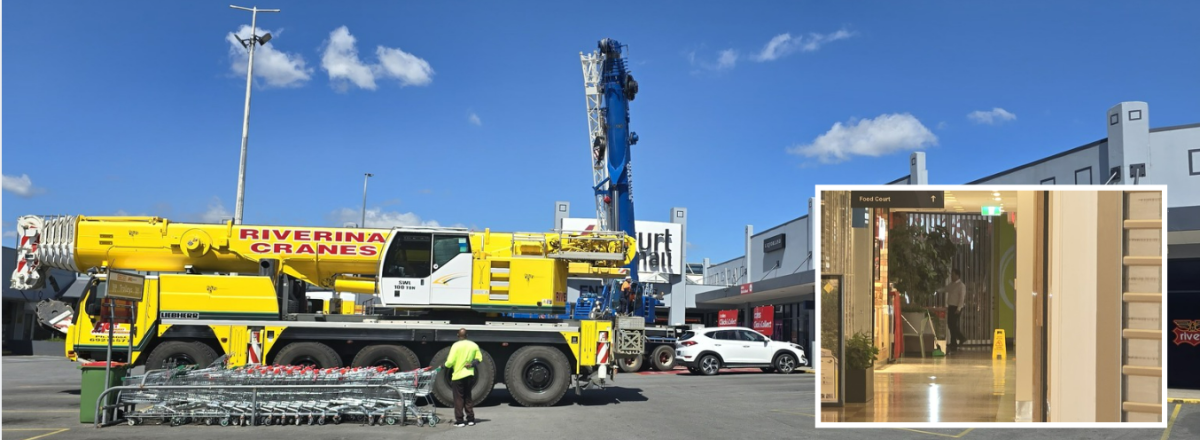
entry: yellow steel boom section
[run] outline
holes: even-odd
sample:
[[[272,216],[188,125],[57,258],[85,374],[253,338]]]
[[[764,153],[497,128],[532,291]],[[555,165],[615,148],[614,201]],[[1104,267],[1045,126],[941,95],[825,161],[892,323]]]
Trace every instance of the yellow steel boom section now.
[[[14,289],[39,288],[45,270],[51,267],[83,273],[92,268],[102,267],[150,272],[184,272],[188,266],[198,272],[257,273],[263,259],[277,259],[282,272],[314,285],[348,292],[378,293],[376,279],[388,239],[395,229],[297,227],[178,223],[157,217],[98,217],[70,216],[47,218],[27,215],[18,221],[19,236],[18,263],[12,282]],[[485,266],[492,260],[539,257],[553,259],[567,266],[568,274],[578,276],[616,277],[625,274],[621,267],[632,261],[636,248],[634,239],[619,233],[494,233],[487,231],[469,234],[476,266]]]

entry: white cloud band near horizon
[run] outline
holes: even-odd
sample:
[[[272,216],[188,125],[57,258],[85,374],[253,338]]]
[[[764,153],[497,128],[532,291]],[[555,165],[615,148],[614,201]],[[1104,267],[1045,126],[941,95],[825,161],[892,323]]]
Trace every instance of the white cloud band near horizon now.
[[[818,50],[826,44],[836,41],[850,38],[857,34],[843,28],[835,32],[827,34],[812,33],[794,36],[789,33],[780,34],[772,38],[753,59],[759,62],[773,61],[790,54],[797,52],[813,52]]]
[[[313,69],[307,66],[302,56],[296,53],[287,53],[276,49],[272,43],[255,47],[254,77],[263,80],[266,86],[275,87],[298,87],[310,80]],[[251,34],[249,25],[242,25],[237,31],[226,34],[226,40],[229,44],[230,69],[233,73],[244,77],[247,72],[249,52],[247,48],[242,46],[239,39],[249,39]],[[281,31],[272,32],[258,27],[255,34],[261,36],[267,33],[272,33],[273,37],[278,37]]]
[[[411,226],[437,227],[444,226],[435,220],[426,220],[411,212],[404,213],[396,211],[385,211],[380,207],[366,209],[365,216],[365,228],[385,228]],[[339,227],[348,224],[358,224],[363,221],[363,211],[355,208],[340,208],[330,213],[327,217],[334,225]]]
[[[19,176],[11,175],[2,175],[2,187],[3,191],[10,192],[20,197],[29,198],[43,193],[45,189],[35,186],[30,178],[26,173]]]
[[[830,130],[819,136],[810,143],[789,148],[788,153],[809,157],[814,157],[825,163],[839,163],[850,159],[854,156],[876,157],[897,152],[915,150],[930,146],[937,146],[938,138],[915,117],[907,113],[881,115],[873,119],[852,119],[846,123],[836,122]]]
[[[336,86],[344,90],[351,84],[361,89],[372,90],[377,89],[376,81],[384,79],[393,79],[398,81],[401,86],[424,86],[431,83],[434,72],[427,61],[397,48],[377,46],[375,52],[378,62],[374,64],[366,63],[359,58],[356,38],[351,34],[346,26],[341,26],[331,32],[328,40],[323,44],[322,67]]]
[[[1002,108],[996,107],[991,110],[987,111],[976,110],[967,115],[968,119],[978,124],[997,125],[1006,122],[1018,119],[1016,115]]]

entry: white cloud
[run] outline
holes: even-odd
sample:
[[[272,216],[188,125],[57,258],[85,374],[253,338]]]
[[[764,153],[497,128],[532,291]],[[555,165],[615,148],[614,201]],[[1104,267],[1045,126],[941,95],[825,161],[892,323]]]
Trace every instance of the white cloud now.
[[[4,231],[3,234],[3,238],[13,238],[17,237],[17,232],[15,231]]]
[[[293,87],[302,85],[311,78],[313,69],[308,67],[303,59],[299,54],[282,52],[276,49],[271,43],[258,46],[255,50],[254,76],[265,81],[266,85],[276,87]],[[231,62],[231,68],[234,73],[244,77],[247,71],[248,49],[242,46],[238,39],[245,39],[250,37],[250,26],[243,25],[236,33],[227,33],[226,40],[229,44],[229,54]],[[279,36],[280,32],[272,32],[258,28],[256,34],[261,36],[269,32],[275,37]]]
[[[205,223],[221,223],[233,219],[233,214],[228,211],[224,206],[219,197],[213,197],[204,213],[200,215],[200,220]]]
[[[948,128],[948,126],[947,122],[943,121],[942,121],[938,123],[937,128],[940,130]]]
[[[841,29],[833,33],[828,34],[810,33],[806,35],[793,36],[789,33],[780,34],[771,39],[754,58],[757,62],[772,61],[797,51],[806,52],[812,52],[831,42],[849,38],[856,34],[845,29]]]
[[[388,48],[379,45],[375,51],[380,62],[376,70],[378,74],[400,80],[401,86],[415,85],[420,86],[427,85],[432,82],[433,69],[427,61],[397,48]]]
[[[738,56],[737,52],[732,49],[727,49],[720,52],[717,64],[717,68],[720,70],[730,69],[735,67]]]
[[[482,124],[481,120],[477,114],[473,112],[471,112],[468,117],[468,121],[472,124],[477,126],[481,126]]]
[[[1015,114],[1009,112],[1002,108],[996,107],[989,111],[976,111],[972,112],[967,115],[968,119],[976,123],[991,125],[997,125],[1007,121],[1011,121],[1017,118]]]
[[[8,191],[21,197],[31,197],[43,193],[45,189],[34,186],[28,175],[23,174],[19,176],[2,175],[2,190]]]
[[[418,226],[437,227],[441,226],[436,220],[422,220],[419,215],[410,212],[404,213],[393,211],[384,211],[379,207],[366,210],[365,227],[376,228],[387,228],[401,226]],[[361,209],[342,208],[331,212],[328,217],[337,227],[349,223],[357,224],[363,220]]]
[[[937,137],[917,119],[908,113],[901,114],[885,114],[873,119],[856,120],[852,119],[845,124],[838,122],[827,132],[818,137],[810,144],[797,146],[789,149],[789,153],[818,158],[823,163],[835,163],[844,161],[855,155],[875,157],[900,151],[915,150],[926,146],[937,145]]]
[[[390,78],[399,80],[401,86],[423,86],[431,83],[434,72],[427,61],[399,49],[380,46],[376,47],[377,64],[367,64],[359,58],[355,38],[344,25],[331,32],[329,39],[325,42],[322,58],[322,66],[336,86],[344,90],[350,83],[365,90],[373,90],[377,88],[376,79]]]
[[[356,40],[349,32],[347,27],[343,26],[331,32],[329,39],[326,43],[322,59],[322,66],[327,72],[332,81],[348,81],[363,89],[373,90],[376,88],[374,76],[370,67],[359,60],[357,50],[355,46]]]
[[[738,52],[734,49],[725,49],[717,52],[715,60],[705,55],[697,56],[697,50],[691,50],[684,53],[690,65],[694,67],[693,74],[701,73],[703,71],[721,72],[730,70],[734,68],[739,57]]]

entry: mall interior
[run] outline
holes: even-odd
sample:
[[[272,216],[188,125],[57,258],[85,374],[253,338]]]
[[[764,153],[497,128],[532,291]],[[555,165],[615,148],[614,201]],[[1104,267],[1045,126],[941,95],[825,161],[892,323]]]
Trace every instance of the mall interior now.
[[[917,191],[881,185],[844,190],[818,188],[819,216],[821,371],[822,422],[1158,422],[1164,420],[1163,389],[1164,186],[1122,190],[1118,187],[1032,190],[1003,186],[924,187]],[[950,273],[957,268],[966,294],[960,299],[948,298]],[[960,313],[947,306],[962,303]]]

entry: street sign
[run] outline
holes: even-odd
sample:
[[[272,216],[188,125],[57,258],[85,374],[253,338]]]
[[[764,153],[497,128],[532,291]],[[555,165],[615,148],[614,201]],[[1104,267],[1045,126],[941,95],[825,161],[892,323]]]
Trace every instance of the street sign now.
[[[107,287],[103,297],[133,301],[140,301],[143,296],[145,277],[141,275],[110,270],[107,277]]]
[[[851,207],[894,208],[944,208],[944,191],[880,190],[882,191],[851,191]]]
[[[999,216],[1003,214],[1003,209],[999,206],[982,206],[981,209],[981,214],[984,216]]]

